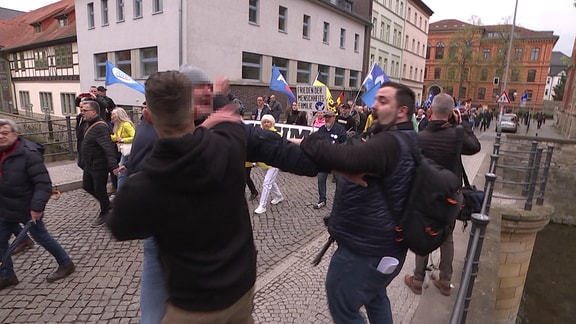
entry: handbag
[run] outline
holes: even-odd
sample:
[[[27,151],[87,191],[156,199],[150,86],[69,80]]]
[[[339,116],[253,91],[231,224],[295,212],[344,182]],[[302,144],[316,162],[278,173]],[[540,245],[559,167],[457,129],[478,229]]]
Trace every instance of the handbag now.
[[[130,155],[132,144],[133,143],[117,143],[118,150],[123,156],[127,156]]]
[[[471,215],[474,213],[480,213],[482,209],[482,206],[485,195],[484,191],[478,190],[475,185],[471,185],[468,179],[465,169],[462,166],[463,173],[464,185],[461,189],[464,199],[461,209],[456,219],[464,222],[464,229],[467,225],[467,221],[471,220]]]

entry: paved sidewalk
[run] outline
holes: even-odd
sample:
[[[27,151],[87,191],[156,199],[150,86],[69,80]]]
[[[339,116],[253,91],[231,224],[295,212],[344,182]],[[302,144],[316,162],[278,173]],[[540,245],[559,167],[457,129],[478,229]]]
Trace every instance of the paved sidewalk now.
[[[77,266],[77,271],[64,281],[48,284],[44,279],[56,266],[52,257],[38,246],[14,258],[16,271],[21,282],[15,287],[0,291],[0,323],[139,323],[139,285],[142,256],[142,241],[116,242],[105,228],[91,228],[88,223],[99,213],[96,201],[82,190],[74,189],[80,187],[82,173],[73,160],[48,164],[53,183],[64,193],[59,200],[50,200],[46,212],[48,229],[70,254]],[[324,281],[329,259],[335,247],[331,247],[320,264],[314,268],[310,263],[328,236],[321,219],[331,211],[329,207],[318,210],[311,209],[317,198],[316,178],[300,177],[281,172],[278,178],[279,185],[287,200],[276,206],[269,205],[268,213],[252,216],[255,240],[258,252],[258,271],[254,315],[257,323],[330,323],[324,288]],[[444,323],[448,321],[457,291],[469,234],[462,233],[458,225],[455,231],[454,288],[452,297],[443,297],[433,285],[420,296],[414,295],[403,283],[403,276],[412,272],[415,255],[409,253],[401,273],[390,285],[388,291],[392,306],[395,323]],[[479,170],[492,149],[494,130],[478,133],[483,145],[482,153],[463,159],[471,181],[481,179],[487,170]],[[264,173],[256,167],[252,174],[257,187],[261,185]],[[334,185],[328,180],[328,196],[333,197]],[[431,257],[436,264],[439,256],[437,251]],[[249,202],[251,210],[257,208],[257,202]],[[539,129],[540,136],[551,129]]]

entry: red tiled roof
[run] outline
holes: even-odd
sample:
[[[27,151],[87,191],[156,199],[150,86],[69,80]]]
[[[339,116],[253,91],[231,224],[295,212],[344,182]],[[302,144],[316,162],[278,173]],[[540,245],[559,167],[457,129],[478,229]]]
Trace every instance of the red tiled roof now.
[[[74,5],[74,0],[63,0],[33,11],[19,15],[10,20],[0,20],[0,45],[3,51],[8,51],[28,47],[40,46],[44,43],[46,43],[76,36],[76,23]],[[67,15],[68,21],[68,25],[60,28],[57,17],[62,15]],[[33,24],[37,24],[41,24],[42,31],[38,33],[35,32]]]

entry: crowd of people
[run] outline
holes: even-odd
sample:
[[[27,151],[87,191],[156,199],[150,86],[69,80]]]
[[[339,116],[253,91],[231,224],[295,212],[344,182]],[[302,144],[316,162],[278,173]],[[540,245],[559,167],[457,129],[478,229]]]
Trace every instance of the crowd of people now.
[[[381,85],[371,109],[346,99],[335,111],[320,111],[313,115],[299,110],[296,102],[286,111],[273,95],[257,97],[256,106],[249,115],[261,124],[258,128],[243,123],[238,100],[231,96],[226,78],[212,80],[198,67],[184,65],[180,70],[153,73],[146,82],[146,100],[142,107],[142,118],[138,126],[107,96],[105,87],[92,87],[76,99],[80,112],[77,119],[78,165],[83,171],[83,189],[98,201],[99,211],[90,225],[97,227],[105,224],[117,240],[145,239],[141,281],[141,323],[253,323],[252,314],[256,276],[256,255],[248,202],[261,196],[255,214],[266,213],[268,202],[276,206],[286,199],[275,179],[280,171],[318,178],[318,201],[311,206],[316,210],[328,205],[326,183],[331,172],[336,185],[330,215],[325,221],[331,236],[338,246],[331,259],[325,283],[329,310],[335,323],[363,323],[360,307],[365,309],[371,323],[392,323],[392,312],[386,288],[402,269],[408,249],[394,239],[395,223],[393,215],[404,209],[415,165],[410,148],[391,133],[401,131],[421,147],[423,154],[462,177],[460,154],[474,154],[481,149],[467,117],[455,109],[451,96],[438,94],[427,111],[415,108],[415,92],[402,84],[390,82]],[[16,124],[0,120],[0,255],[4,255],[11,235],[19,233],[17,227],[29,220],[36,222],[30,231],[34,240],[54,255],[59,266],[47,279],[51,282],[64,278],[76,270],[72,260],[47,231],[42,222],[43,211],[50,195],[51,183],[41,156],[30,142],[18,137]],[[450,237],[441,248],[440,276],[433,281],[443,295],[449,295],[452,271],[453,243]],[[274,127],[280,121],[293,125],[312,126],[318,130],[299,142],[281,137]],[[428,261],[427,256],[417,256],[414,273],[403,280],[412,292],[421,295],[424,270]],[[18,283],[10,260],[0,267],[0,290]],[[8,174],[24,187],[17,199],[7,200],[9,189],[5,181]],[[260,193],[249,175],[255,165],[265,170]],[[23,158],[33,160],[38,171],[30,174],[15,162]],[[394,266],[381,273],[376,267],[384,258],[395,260]],[[215,111],[210,114],[199,113],[209,101]],[[456,136],[464,136],[462,147],[458,147]],[[109,181],[113,184],[113,197],[106,187]]]

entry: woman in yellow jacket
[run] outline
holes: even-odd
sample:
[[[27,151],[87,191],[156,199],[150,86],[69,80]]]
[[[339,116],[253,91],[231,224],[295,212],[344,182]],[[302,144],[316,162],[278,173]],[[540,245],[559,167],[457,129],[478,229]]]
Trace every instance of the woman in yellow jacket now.
[[[131,144],[133,142],[135,134],[135,128],[133,123],[130,119],[127,113],[123,108],[117,107],[112,111],[111,118],[114,125],[112,131],[111,140],[117,144],[121,154],[121,158],[119,164],[121,166],[125,163],[126,159],[130,152]],[[119,189],[123,181],[125,172],[118,173],[118,187]]]
[[[257,214],[261,214],[266,212],[266,206],[268,202],[268,198],[271,190],[276,198],[271,199],[271,204],[276,205],[284,200],[283,196],[276,182],[276,178],[279,171],[279,169],[267,165],[261,162],[258,162],[258,165],[264,169],[266,169],[266,173],[263,182],[262,194],[261,195],[259,205],[254,212]],[[261,128],[277,132],[275,128],[275,120],[273,116],[267,114],[261,117]]]

